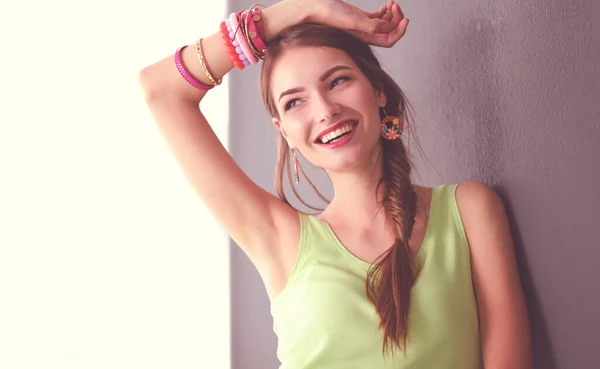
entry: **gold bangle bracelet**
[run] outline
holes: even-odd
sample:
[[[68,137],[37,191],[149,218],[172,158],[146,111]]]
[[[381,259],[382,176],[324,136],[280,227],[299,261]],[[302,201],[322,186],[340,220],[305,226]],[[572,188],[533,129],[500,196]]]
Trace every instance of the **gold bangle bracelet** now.
[[[221,78],[217,81],[216,81],[210,72],[208,67],[205,61],[202,44],[202,38],[201,38],[197,41],[196,45],[196,49],[198,58],[204,70],[207,77],[213,85],[213,86],[217,86],[221,84],[222,80]]]
[[[244,34],[247,41],[253,53],[256,57],[260,59],[264,59],[265,55],[266,54],[259,50],[254,44],[250,38],[254,36],[248,34],[247,21],[243,23],[245,27],[244,28]],[[259,6],[266,8],[264,4],[256,3],[251,5],[248,9],[243,12],[242,15],[246,14],[246,19],[251,16],[254,10],[259,10]]]
[[[249,7],[251,8],[247,9],[251,12],[253,10],[259,10],[258,6],[262,6],[264,10],[266,7],[265,5],[258,3],[256,3]]]
[[[250,15],[247,11],[243,13],[242,12],[242,16],[243,34],[251,50],[255,57],[261,59],[263,58],[261,53],[255,46],[252,42],[252,41],[249,34],[248,33],[247,23],[247,19]],[[244,14],[246,19],[245,21],[244,19]]]

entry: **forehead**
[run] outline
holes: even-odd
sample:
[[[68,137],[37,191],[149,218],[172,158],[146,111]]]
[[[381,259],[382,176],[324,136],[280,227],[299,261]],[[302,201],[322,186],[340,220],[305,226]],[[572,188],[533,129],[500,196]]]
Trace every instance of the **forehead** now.
[[[290,88],[300,87],[312,83],[317,83],[321,75],[331,67],[342,64],[358,69],[352,59],[343,51],[335,48],[325,47],[296,47],[285,51],[275,64],[272,70],[271,81],[271,86],[274,96],[278,96],[281,92]]]

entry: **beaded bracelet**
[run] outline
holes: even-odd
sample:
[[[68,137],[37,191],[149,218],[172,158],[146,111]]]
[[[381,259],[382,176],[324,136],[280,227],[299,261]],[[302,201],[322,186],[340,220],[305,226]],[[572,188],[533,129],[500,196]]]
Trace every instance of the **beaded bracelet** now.
[[[177,68],[179,72],[186,81],[192,86],[201,90],[207,91],[213,88],[214,86],[210,86],[202,83],[195,79],[184,66],[181,57],[181,51],[188,45],[184,45],[177,50],[174,57],[175,63]]]
[[[235,67],[239,70],[245,69],[245,66],[238,56],[232,43],[226,23],[227,22],[221,22],[220,27],[221,35],[225,45],[227,49],[228,54]]]
[[[235,49],[238,58],[243,62],[244,66],[247,66],[251,64],[249,60],[247,59],[237,41],[235,38],[235,33],[228,19],[227,18],[226,23],[227,29],[229,33],[228,34],[230,38],[232,45]]]
[[[230,15],[229,19],[232,30],[235,30],[234,35],[238,45],[233,45],[238,46],[242,49],[243,53],[250,62],[250,63],[254,64],[258,63],[258,59],[252,52],[245,37],[238,29],[240,25],[238,17],[238,14],[234,12]]]

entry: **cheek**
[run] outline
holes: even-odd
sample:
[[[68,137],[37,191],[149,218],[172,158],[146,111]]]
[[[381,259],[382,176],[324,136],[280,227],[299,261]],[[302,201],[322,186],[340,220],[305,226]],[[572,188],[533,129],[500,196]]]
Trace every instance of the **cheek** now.
[[[376,98],[369,89],[365,88],[357,91],[351,99],[352,105],[369,123],[373,122],[379,124],[379,113],[378,102]]]
[[[377,106],[377,101],[376,97],[372,91],[367,81],[366,84],[362,83],[349,91],[348,100],[352,102],[350,106],[355,107],[355,108],[365,114]]]
[[[303,145],[308,140],[310,136],[310,132],[308,128],[300,122],[291,122],[285,127],[285,131],[287,135],[289,140],[290,140],[296,145]]]

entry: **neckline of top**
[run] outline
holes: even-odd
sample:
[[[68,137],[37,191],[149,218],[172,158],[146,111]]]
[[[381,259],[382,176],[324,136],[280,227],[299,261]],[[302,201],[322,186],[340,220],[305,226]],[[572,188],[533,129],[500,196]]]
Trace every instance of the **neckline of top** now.
[[[370,268],[373,265],[358,257],[349,251],[343,244],[337,236],[329,224],[313,215],[309,215],[320,223],[324,225],[329,235],[338,249],[345,255],[355,262],[364,269]],[[422,255],[427,244],[427,241],[430,236],[432,227],[431,220],[436,218],[432,217],[434,205],[438,201],[437,197],[439,191],[444,185],[440,185],[440,186],[432,188],[432,196],[430,201],[428,218],[424,238],[414,259],[419,259]]]

